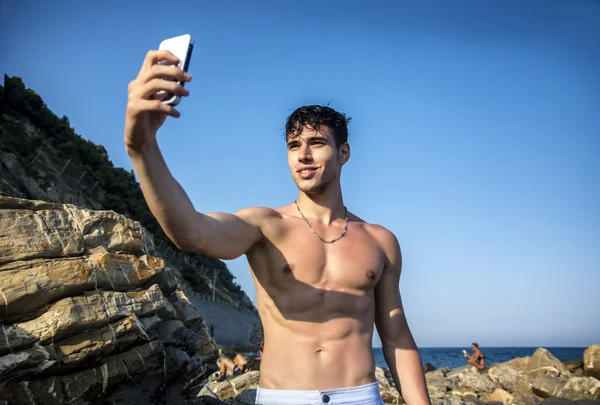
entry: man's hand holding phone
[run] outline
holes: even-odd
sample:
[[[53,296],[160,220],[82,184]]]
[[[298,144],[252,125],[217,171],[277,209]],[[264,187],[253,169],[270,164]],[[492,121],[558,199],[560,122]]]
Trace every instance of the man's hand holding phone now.
[[[177,118],[181,115],[173,106],[152,97],[157,93],[163,91],[181,97],[189,96],[189,91],[181,84],[191,81],[191,76],[178,66],[180,61],[174,54],[167,50],[155,50],[148,53],[136,79],[129,83],[125,123],[125,146],[128,151],[140,151],[149,141],[154,139],[158,130],[168,115]]]

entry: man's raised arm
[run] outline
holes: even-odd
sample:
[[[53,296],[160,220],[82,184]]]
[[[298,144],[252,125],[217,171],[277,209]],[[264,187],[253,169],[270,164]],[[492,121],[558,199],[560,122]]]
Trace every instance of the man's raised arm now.
[[[149,51],[137,78],[129,84],[124,136],[125,146],[139,180],[144,197],[152,213],[170,239],[181,249],[201,252],[209,256],[224,259],[233,259],[245,253],[251,246],[262,238],[261,221],[270,210],[263,208],[250,208],[240,211],[236,215],[222,213],[202,214],[197,212],[186,193],[170,172],[157,144],[156,133],[168,115],[178,118],[180,114],[173,107],[152,99],[152,95],[161,90],[185,97],[190,93],[177,82],[162,79],[167,77],[182,81],[190,81],[191,77],[178,67],[158,64],[161,60],[177,64],[177,58],[167,51]]]

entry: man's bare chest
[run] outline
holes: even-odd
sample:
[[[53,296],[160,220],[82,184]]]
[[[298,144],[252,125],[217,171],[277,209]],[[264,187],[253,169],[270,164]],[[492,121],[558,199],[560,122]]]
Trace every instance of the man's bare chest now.
[[[350,223],[346,236],[332,243],[324,243],[303,221],[282,221],[265,243],[263,254],[265,256],[269,280],[276,283],[279,288],[301,284],[328,290],[345,290],[357,292],[371,290],[380,278],[385,262],[385,257],[379,245],[361,224]],[[332,240],[344,229],[319,229],[315,227],[317,231],[321,230],[325,239]]]

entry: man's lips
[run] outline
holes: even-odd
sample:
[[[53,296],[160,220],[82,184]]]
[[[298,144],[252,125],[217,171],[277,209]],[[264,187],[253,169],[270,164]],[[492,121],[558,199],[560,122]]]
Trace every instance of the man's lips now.
[[[301,178],[306,179],[310,178],[315,174],[317,169],[313,167],[307,167],[299,169],[297,171]]]

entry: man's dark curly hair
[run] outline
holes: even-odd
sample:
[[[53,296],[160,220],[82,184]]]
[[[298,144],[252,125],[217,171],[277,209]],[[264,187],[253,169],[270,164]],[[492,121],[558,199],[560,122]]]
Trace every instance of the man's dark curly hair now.
[[[308,106],[302,106],[296,109],[288,118],[286,122],[286,141],[299,135],[305,127],[318,131],[324,126],[328,127],[331,131],[334,137],[336,145],[338,149],[342,145],[348,141],[348,125],[351,120],[351,118],[327,106],[310,105]]]

